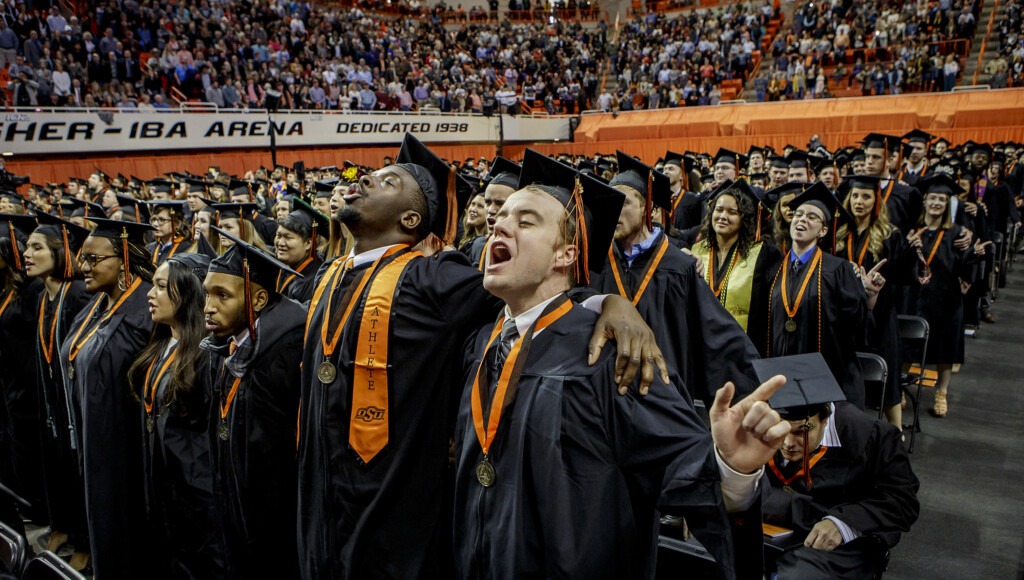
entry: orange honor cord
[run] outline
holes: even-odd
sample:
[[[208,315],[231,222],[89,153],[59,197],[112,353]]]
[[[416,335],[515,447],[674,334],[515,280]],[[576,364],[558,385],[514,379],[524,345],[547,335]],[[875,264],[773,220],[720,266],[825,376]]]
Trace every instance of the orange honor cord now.
[[[414,259],[424,256],[419,252],[406,252],[391,261],[375,276],[367,296],[359,326],[351,389],[352,397],[349,430],[349,443],[364,462],[370,462],[389,442],[389,417],[388,344],[392,307],[396,290],[405,269]],[[345,319],[359,299],[354,297],[346,310]]]
[[[648,264],[645,270],[643,278],[638,290],[634,297],[625,287],[622,281],[622,276],[619,271],[618,264],[612,248],[609,249],[609,261],[617,287],[619,294],[623,297],[632,301],[634,307],[638,304],[649,284],[669,245],[667,236],[662,238],[662,241],[654,257]]]
[[[4,311],[5,311],[12,299],[14,295],[14,291],[12,290],[7,293],[6,297],[3,302],[0,306],[0,316],[1,318]]]
[[[457,176],[454,166],[450,166],[446,190],[447,205],[446,220],[446,225],[442,239],[445,245],[453,245],[457,231],[458,224],[457,213]]]
[[[12,222],[8,222],[9,230],[9,236],[12,247],[12,252],[14,263],[15,270],[21,271],[22,267],[21,256],[18,250],[14,227]]]
[[[815,270],[821,260],[822,249],[817,248],[813,259],[807,272],[804,276],[799,292],[792,307],[790,307],[788,295],[787,278],[787,273],[789,268],[784,265],[782,273],[782,295],[783,305],[790,320],[794,319],[798,311],[810,280],[813,276]]]
[[[853,253],[854,237],[852,233],[848,235],[847,246],[848,261],[854,262]],[[867,237],[856,261],[857,266],[862,266],[865,255],[868,248],[870,239]]]
[[[48,344],[44,335],[44,317],[46,301],[45,295],[41,298],[38,319],[38,337],[43,354],[48,365],[50,365],[52,360],[55,343],[55,331],[64,297],[70,284],[66,282],[62,284],[61,291],[57,300],[57,304],[50,327]]]
[[[128,290],[124,292],[120,298],[108,312],[94,325],[89,333],[80,342],[79,339],[83,332],[88,325],[99,306],[102,301],[99,297],[94,299],[95,303],[87,316],[83,321],[72,341],[69,353],[69,363],[74,362],[80,350],[95,334],[99,329],[103,322],[111,318],[125,301],[139,286],[141,282],[141,278],[137,277]]]
[[[154,381],[150,382],[150,377],[153,369],[158,360],[156,357],[151,362],[147,370],[144,385],[145,385],[144,394],[144,405],[147,418],[151,415],[155,402],[156,390],[168,368],[175,359],[177,350],[175,346],[169,356],[160,369]]]
[[[564,295],[562,300],[553,302],[546,310],[545,314],[527,331],[521,339],[515,342],[503,364],[485,425],[485,419],[483,413],[481,385],[481,369],[485,363],[486,354],[500,334],[504,319],[504,315],[496,322],[484,351],[485,355],[477,366],[471,394],[471,408],[476,434],[485,458],[489,455],[490,449],[498,429],[504,406],[511,400],[507,392],[511,388],[514,392],[517,386],[518,377],[513,378],[513,371],[517,366],[522,349],[529,349],[528,343],[532,336],[559,319],[572,309],[572,303]]]
[[[945,230],[940,230],[936,237],[935,241],[931,249],[928,257],[926,261],[926,265],[930,266],[931,261],[932,261],[943,238]]]
[[[783,476],[775,461],[774,457],[770,460],[769,465],[772,471],[779,480],[786,486],[801,476],[805,477],[808,487],[811,487],[810,469],[823,457],[829,448],[822,446],[814,456],[807,462],[807,450],[805,449],[804,459],[805,461],[800,470],[788,478]],[[804,436],[806,443],[806,432]]]
[[[296,274],[290,274],[282,284],[281,279],[281,275],[284,273],[279,271],[276,282],[276,291],[279,293],[283,293],[284,291],[296,277]],[[313,261],[314,257],[309,257],[305,260],[304,260],[296,270],[297,274],[301,274],[308,265]]]
[[[739,255],[739,251],[734,248],[732,249],[733,257],[728,268],[716,287],[714,279],[714,274],[716,267],[716,262],[714,256],[714,247],[710,249],[709,263],[706,267],[708,284],[716,297],[721,298],[721,294],[723,290],[727,285],[728,280],[738,260]]]
[[[320,301],[324,291],[329,287],[333,290],[333,286],[335,279],[340,271],[342,275],[348,270],[348,265],[351,261],[351,257],[347,257],[343,260],[336,260],[330,263],[325,273],[320,282],[315,289],[307,314],[305,329],[305,334],[308,336],[309,327],[311,323],[312,317]]]

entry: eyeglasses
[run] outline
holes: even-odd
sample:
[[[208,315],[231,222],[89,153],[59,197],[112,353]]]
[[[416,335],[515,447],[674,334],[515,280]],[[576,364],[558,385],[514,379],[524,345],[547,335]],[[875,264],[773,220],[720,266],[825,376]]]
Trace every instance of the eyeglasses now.
[[[79,267],[83,266],[85,263],[89,264],[90,268],[94,268],[97,264],[109,258],[119,257],[115,255],[108,255],[104,256],[93,254],[89,254],[87,255],[80,255],[77,260]]]
[[[792,219],[805,218],[809,221],[814,222],[820,224],[824,221],[821,217],[814,213],[809,213],[802,210],[798,210],[793,213]]]
[[[149,223],[154,226],[160,226],[164,224],[168,223],[172,220],[169,218],[155,217],[151,218]]]

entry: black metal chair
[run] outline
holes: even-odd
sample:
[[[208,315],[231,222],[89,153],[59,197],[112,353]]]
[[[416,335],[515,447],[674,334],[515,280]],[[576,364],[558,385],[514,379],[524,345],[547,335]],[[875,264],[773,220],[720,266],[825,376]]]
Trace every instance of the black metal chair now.
[[[6,524],[0,523],[0,571],[18,576],[20,576],[24,567],[29,548],[26,537]]]
[[[880,389],[878,419],[882,420],[884,416],[884,411],[888,372],[887,363],[881,356],[872,353],[858,352],[856,354],[861,366],[862,372],[866,387],[869,385],[875,385]]]
[[[21,580],[87,580],[86,577],[74,569],[55,554],[49,551],[44,551],[40,555],[29,561],[24,570]]]
[[[904,353],[920,351],[920,358],[917,362],[918,372],[901,373],[901,389],[911,401],[914,407],[913,424],[903,426],[911,429],[908,453],[913,452],[917,432],[920,432],[920,403],[921,389],[925,381],[925,364],[930,328],[928,322],[923,318],[918,316],[898,315],[899,334],[901,341],[901,348]],[[916,385],[916,389],[913,394],[909,388]],[[912,360],[908,357],[904,356],[904,360]]]

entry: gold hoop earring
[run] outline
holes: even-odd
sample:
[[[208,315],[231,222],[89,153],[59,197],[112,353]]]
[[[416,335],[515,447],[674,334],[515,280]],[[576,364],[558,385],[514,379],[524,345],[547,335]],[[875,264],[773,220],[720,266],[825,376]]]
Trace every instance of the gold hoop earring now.
[[[123,270],[118,274],[118,286],[119,290],[123,292],[128,289],[126,282],[125,274]]]

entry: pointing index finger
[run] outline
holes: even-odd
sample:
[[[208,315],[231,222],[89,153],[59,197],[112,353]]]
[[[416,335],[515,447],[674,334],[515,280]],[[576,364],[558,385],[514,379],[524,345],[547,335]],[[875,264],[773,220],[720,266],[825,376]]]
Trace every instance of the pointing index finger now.
[[[745,414],[755,402],[761,401],[765,402],[786,383],[786,378],[782,375],[776,375],[762,384],[754,391],[741,400],[738,404],[740,408]]]

